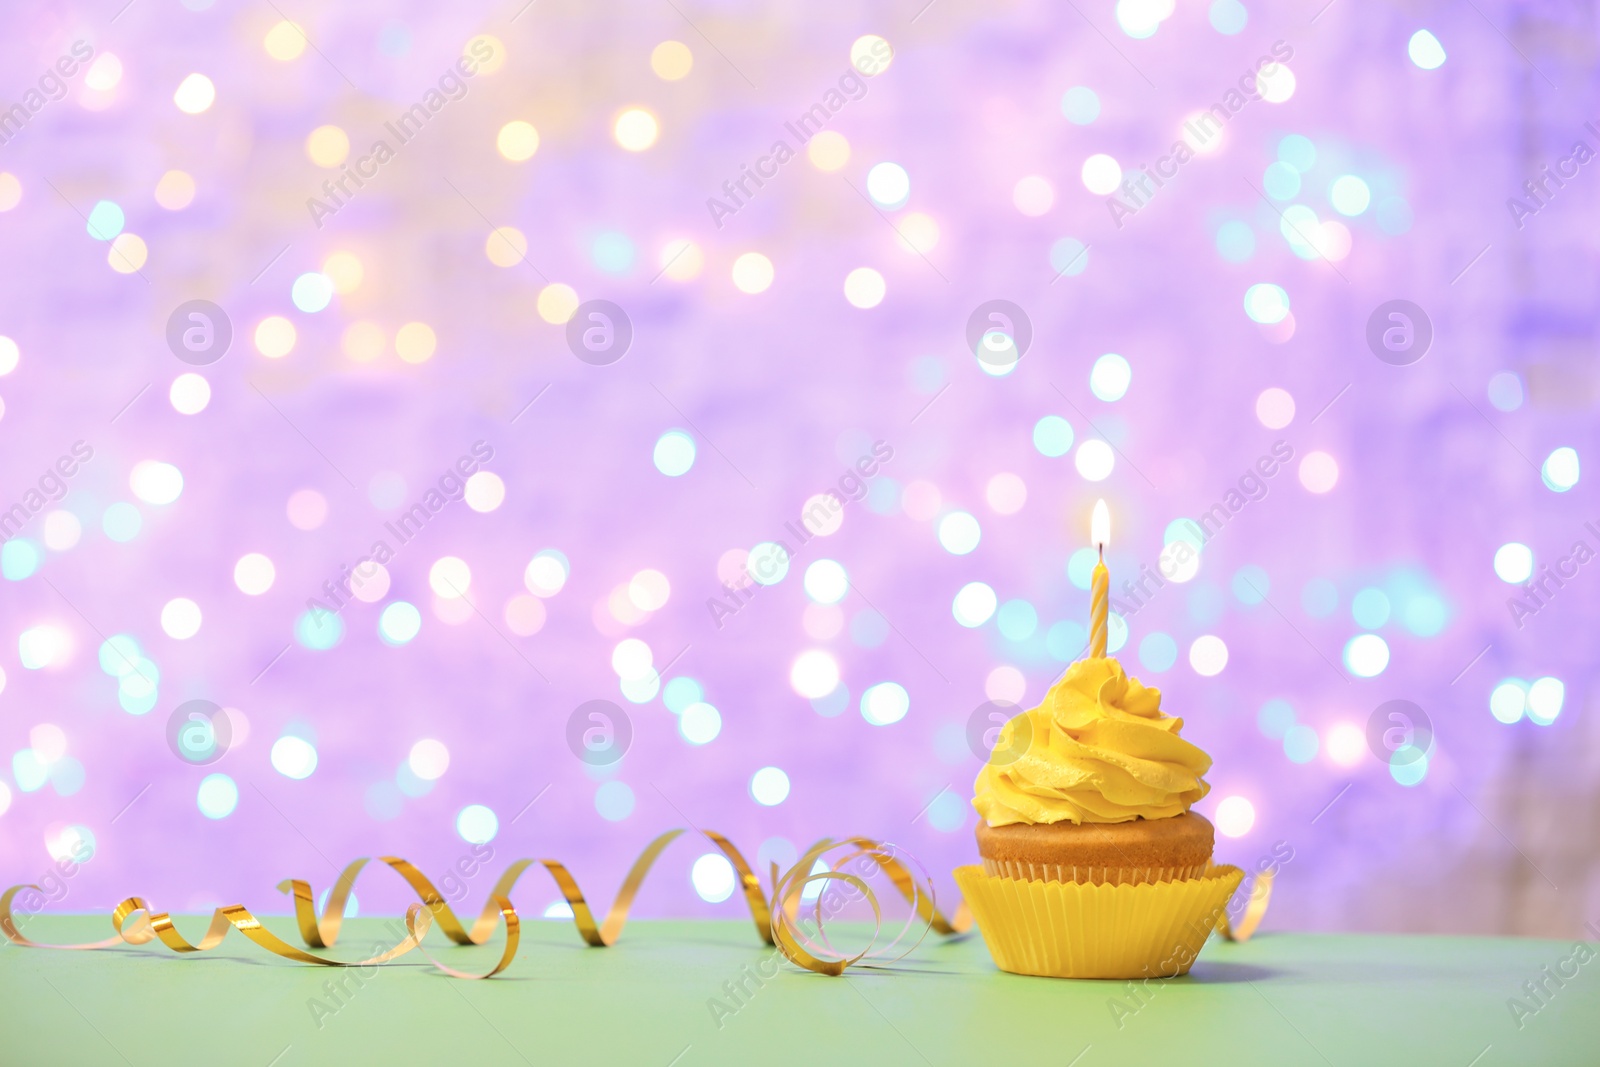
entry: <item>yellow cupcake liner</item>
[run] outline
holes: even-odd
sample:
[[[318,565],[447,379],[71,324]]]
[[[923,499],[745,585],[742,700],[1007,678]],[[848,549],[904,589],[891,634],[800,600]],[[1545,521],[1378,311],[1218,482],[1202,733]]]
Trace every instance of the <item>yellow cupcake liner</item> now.
[[[1202,877],[1173,881],[1121,885],[1022,880],[988,875],[979,865],[958,867],[953,874],[998,968],[1022,975],[1088,979],[1118,979],[1177,976],[1187,972],[1243,879],[1243,871],[1233,866],[1211,866]]]
[[[1117,884],[1173,881],[1203,877],[1210,865],[1203,864],[1175,867],[1100,867],[993,860],[985,858],[980,861],[984,872],[991,877],[1003,877],[1024,880],[1105,883]]]

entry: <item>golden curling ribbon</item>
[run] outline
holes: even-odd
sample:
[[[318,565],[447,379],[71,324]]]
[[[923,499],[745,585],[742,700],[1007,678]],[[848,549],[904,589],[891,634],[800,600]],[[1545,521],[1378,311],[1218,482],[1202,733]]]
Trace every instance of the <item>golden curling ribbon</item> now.
[[[512,863],[501,875],[483,909],[470,928],[465,928],[432,882],[413,865],[400,857],[380,857],[381,861],[400,874],[428,909],[444,934],[458,945],[480,945],[486,942],[506,910],[497,902],[510,899],[511,891],[525,871],[536,863],[547,869],[573,911],[573,921],[583,939],[591,946],[605,947],[617,942],[641,884],[664,849],[685,832],[676,828],[654,838],[632,865],[603,923],[597,924],[579,885],[561,862],[549,859],[521,859]],[[287,879],[277,888],[292,895],[301,936],[311,947],[332,947],[338,936],[350,891],[368,860],[363,857],[346,866],[330,891],[322,919],[316,917],[313,892],[307,882]],[[771,944],[770,917],[760,883],[741,853],[726,837],[713,831],[702,832],[722,852],[739,874],[748,907],[760,935]]]
[[[1266,913],[1272,892],[1274,871],[1269,870],[1258,873],[1252,881],[1249,901],[1237,924],[1231,922],[1225,908],[1217,921],[1216,929],[1226,940],[1240,943],[1250,940]]]
[[[504,871],[471,929],[464,928],[433,883],[412,864],[398,857],[382,857],[383,862],[402,876],[422,900],[407,909],[405,938],[393,947],[373,957],[357,961],[336,960],[294,947],[272,933],[242,904],[216,909],[206,932],[198,942],[191,942],[178,932],[168,913],[154,912],[142,898],[131,897],[119,904],[111,917],[117,936],[103,941],[71,945],[55,945],[32,941],[19,931],[12,903],[18,892],[38,886],[18,885],[0,894],[0,934],[21,947],[73,950],[101,949],[124,943],[138,946],[157,939],[174,952],[185,954],[210,950],[222,942],[229,930],[236,930],[263,949],[283,958],[316,965],[363,967],[383,964],[420,947],[433,922],[456,944],[482,945],[502,921],[508,934],[500,959],[492,969],[479,975],[448,967],[423,950],[435,967],[451,977],[470,979],[499,975],[513,960],[520,944],[520,920],[510,898],[510,891],[527,868],[537,862],[551,874],[573,911],[574,922],[586,943],[601,948],[617,942],[641,884],[663,850],[685,831],[678,829],[658,835],[635,861],[603,922],[597,923],[575,879],[558,860],[518,860]],[[368,862],[364,857],[348,865],[337,880],[320,921],[316,915],[311,885],[301,880],[287,880],[278,887],[293,896],[298,928],[309,948],[330,948],[336,942],[354,881]],[[738,849],[720,833],[702,831],[737,869],[756,930],[768,944],[772,943],[770,913],[759,881]]]
[[[111,914],[115,937],[95,942],[59,946],[37,942],[21,934],[12,906],[17,893],[34,885],[14,885],[0,895],[0,934],[21,947],[66,950],[93,950],[122,944],[141,945],[157,940],[175,953],[188,954],[215,949],[232,929],[275,956],[321,966],[362,967],[386,964],[420,947],[435,968],[453,978],[482,979],[502,973],[515,958],[520,944],[520,921],[510,893],[524,872],[536,863],[545,868],[570,904],[578,934],[591,946],[606,947],[617,943],[642,883],[665,848],[685,832],[676,828],[653,839],[632,865],[603,922],[597,922],[577,882],[559,860],[518,859],[503,872],[471,927],[464,927],[432,882],[413,865],[400,857],[380,857],[381,862],[402,876],[419,898],[406,912],[406,936],[391,948],[360,961],[337,960],[298,948],[273,935],[244,905],[217,908],[201,940],[192,943],[178,932],[168,913],[153,911],[144,899],[130,896]],[[882,956],[906,936],[914,919],[923,922],[922,934],[901,956],[915,948],[930,930],[947,937],[969,931],[973,918],[963,902],[948,920],[936,906],[930,877],[914,875],[896,848],[862,837],[817,841],[786,874],[772,865],[773,892],[769,902],[753,870],[730,840],[714,831],[701,831],[735,867],[757,934],[795,964],[816,973],[838,975],[851,965]],[[797,913],[807,884],[831,882],[843,884],[868,903],[881,926],[881,908],[865,877],[837,869],[860,857],[884,873],[912,908],[904,929],[886,948],[873,951],[879,931],[863,952],[849,956],[832,949],[825,936],[820,892],[813,903],[815,934],[800,930]],[[299,933],[309,949],[330,949],[338,938],[353,885],[369,861],[363,858],[350,863],[337,878],[319,920],[309,882],[287,879],[277,887],[292,896]],[[435,960],[422,945],[433,923],[456,945],[484,945],[503,922],[507,936],[498,962],[487,972],[469,974]],[[1237,927],[1229,927],[1225,911],[1217,927],[1229,939],[1245,941],[1259,924],[1270,895],[1271,877],[1265,873],[1257,879],[1249,906]],[[813,873],[816,862],[830,851],[848,847],[856,849],[828,871]]]
[[[240,905],[229,905],[216,909],[206,932],[198,942],[191,942],[178,932],[168,913],[153,911],[145,900],[139,897],[130,897],[117,906],[111,918],[121,940],[131,944],[142,944],[156,938],[174,952],[183,954],[207,951],[221,943],[230,930],[236,930],[259,946],[276,955],[299,962],[328,966],[372,966],[390,961],[418,947],[428,927],[427,912],[423,905],[411,904],[407,914],[407,936],[396,946],[368,959],[357,961],[333,960],[296,948],[269,932],[248,909]],[[516,939],[514,929],[507,945]],[[510,961],[504,959],[495,973]],[[129,919],[135,920],[130,929]]]
[[[142,916],[125,933],[120,927],[117,935],[101,941],[68,945],[59,945],[36,942],[21,934],[14,915],[13,902],[16,895],[24,890],[31,889],[43,895],[44,891],[41,887],[31,884],[19,884],[8,888],[0,897],[0,932],[12,943],[22,947],[43,948],[62,950],[90,950],[110,947],[124,943],[138,944],[151,940],[154,936],[147,918]]]
[[[924,923],[915,941],[887,963],[905,957],[921,943],[930,929],[948,937],[971,929],[972,918],[963,902],[951,920],[946,920],[935,905],[931,880],[923,870],[921,882],[910,872],[895,846],[856,836],[836,842],[826,838],[812,846],[782,878],[773,865],[774,889],[771,926],[776,945],[789,961],[810,971],[837,977],[850,966],[882,958],[909,935],[912,925],[919,919]],[[827,938],[823,913],[825,894],[819,891],[812,896],[812,933],[801,930],[797,916],[807,885],[839,883],[872,908],[875,929],[866,947],[853,955],[834,948]],[[912,908],[900,932],[881,949],[876,947],[882,928],[882,912],[877,896],[862,876],[844,870],[858,858],[869,860],[889,878]],[[853,846],[856,850],[831,864],[831,870],[816,871],[817,862],[829,851]]]

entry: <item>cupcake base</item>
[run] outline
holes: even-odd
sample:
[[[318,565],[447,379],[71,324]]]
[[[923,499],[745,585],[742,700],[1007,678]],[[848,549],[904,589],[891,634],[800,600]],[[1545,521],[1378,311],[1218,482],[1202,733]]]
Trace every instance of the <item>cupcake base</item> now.
[[[990,875],[1031,880],[1093,882],[1161,882],[1202,876],[1211,863],[1214,843],[1213,824],[1192,810],[1175,816],[1150,819],[1142,818],[1116,823],[1020,823],[991,826],[981,819],[976,828],[976,843],[985,869]]]
[[[990,875],[977,865],[958,867],[953,874],[998,968],[1022,975],[1088,979],[1120,979],[1175,976],[1187,973],[1243,877],[1243,871],[1234,866],[1211,866],[1199,877],[1171,881],[1130,884],[1029,880]]]

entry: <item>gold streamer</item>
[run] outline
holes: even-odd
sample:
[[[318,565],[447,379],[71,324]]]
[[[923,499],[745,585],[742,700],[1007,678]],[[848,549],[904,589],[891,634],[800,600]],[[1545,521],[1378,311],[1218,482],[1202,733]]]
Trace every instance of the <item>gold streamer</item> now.
[[[1268,870],[1257,874],[1251,885],[1250,899],[1237,925],[1232,924],[1225,908],[1219,918],[1216,929],[1228,941],[1242,943],[1248,941],[1255,932],[1266,912],[1271,896],[1275,871]]]
[[[963,901],[952,920],[946,920],[934,904],[930,879],[926,893],[900,859],[888,847],[865,837],[855,837],[836,842],[826,838],[818,842],[780,879],[774,864],[774,891],[771,926],[777,948],[793,963],[813,972],[837,976],[856,963],[886,953],[906,935],[914,918],[921,918],[925,924],[921,935],[896,960],[913,951],[931,929],[949,937],[969,930],[973,920]],[[819,893],[813,901],[813,920],[818,937],[800,933],[796,919],[799,901],[807,884],[839,881],[859,891],[874,913],[874,932],[865,949],[851,956],[841,955],[827,943],[821,911],[823,896]],[[861,877],[835,870],[812,873],[816,863],[826,852],[848,845],[857,849],[833,866],[840,869],[861,855],[874,861],[913,908],[902,931],[880,952],[873,951],[882,927],[882,913],[876,895]],[[818,941],[822,950],[832,952],[840,958],[827,959],[817,953]]]
[[[662,852],[685,831],[676,828],[654,838],[633,863],[603,921],[598,923],[581,889],[564,864],[552,859],[519,859],[502,873],[470,928],[463,925],[429,878],[407,860],[389,855],[378,859],[405,880],[421,902],[408,906],[405,937],[386,951],[359,961],[338,960],[300,949],[273,934],[242,904],[217,908],[201,940],[191,943],[176,928],[168,913],[153,911],[142,897],[128,897],[111,914],[115,937],[81,944],[59,945],[34,941],[21,933],[12,911],[17,893],[40,886],[14,885],[0,895],[0,933],[19,947],[65,950],[96,950],[121,944],[140,945],[157,940],[179,955],[213,950],[233,929],[264,950],[288,960],[321,966],[360,967],[383,965],[419,948],[434,967],[450,977],[469,980],[494,977],[512,964],[520,944],[520,920],[510,894],[524,872],[536,863],[547,871],[571,907],[577,933],[592,947],[607,947],[617,943],[642,884]],[[915,919],[923,923],[922,933],[897,959],[915,949],[931,930],[947,938],[970,931],[973,917],[964,901],[948,920],[935,904],[930,878],[915,876],[892,848],[865,837],[817,841],[785,874],[772,864],[772,897],[766,897],[755,873],[732,842],[715,831],[700,831],[734,866],[757,934],[798,966],[820,974],[840,975],[849,967],[888,952],[905,937]],[[800,931],[797,919],[800,900],[808,884],[838,881],[860,893],[875,915],[875,930],[866,949],[843,957],[827,944],[818,893],[813,909],[818,940]],[[360,858],[347,865],[333,884],[320,919],[309,882],[287,879],[276,887],[292,897],[298,932],[309,949],[332,949],[340,934],[349,897],[369,859]],[[877,896],[862,877],[837,870],[811,873],[818,859],[831,850],[852,846],[856,849],[834,866],[841,867],[861,856],[873,861],[912,908],[904,929],[883,949],[873,952],[882,927],[882,912]],[[464,972],[438,961],[422,945],[434,923],[448,939],[459,945],[484,945],[502,923],[507,934],[499,961],[485,973]],[[1247,910],[1235,928],[1224,911],[1216,929],[1229,940],[1246,941],[1259,925],[1270,898],[1272,879],[1270,873],[1258,875]]]
[[[16,894],[26,889],[32,889],[42,894],[44,890],[39,886],[31,884],[19,884],[8,888],[0,897],[0,931],[9,941],[21,947],[41,948],[61,950],[90,950],[111,947],[125,942],[135,944],[146,942],[155,936],[149,929],[148,920],[142,918],[135,928],[124,933],[119,929],[118,935],[101,941],[68,945],[47,944],[34,941],[22,935],[16,924],[13,914],[12,902]]]

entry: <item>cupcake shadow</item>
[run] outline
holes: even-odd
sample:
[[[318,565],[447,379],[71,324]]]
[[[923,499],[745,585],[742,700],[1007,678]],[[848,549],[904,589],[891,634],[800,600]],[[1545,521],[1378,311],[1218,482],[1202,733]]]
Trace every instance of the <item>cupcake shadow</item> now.
[[[1204,985],[1245,983],[1276,978],[1288,972],[1258,965],[1223,961],[1201,959],[1197,960],[1186,975],[1177,978],[1172,981]]]

